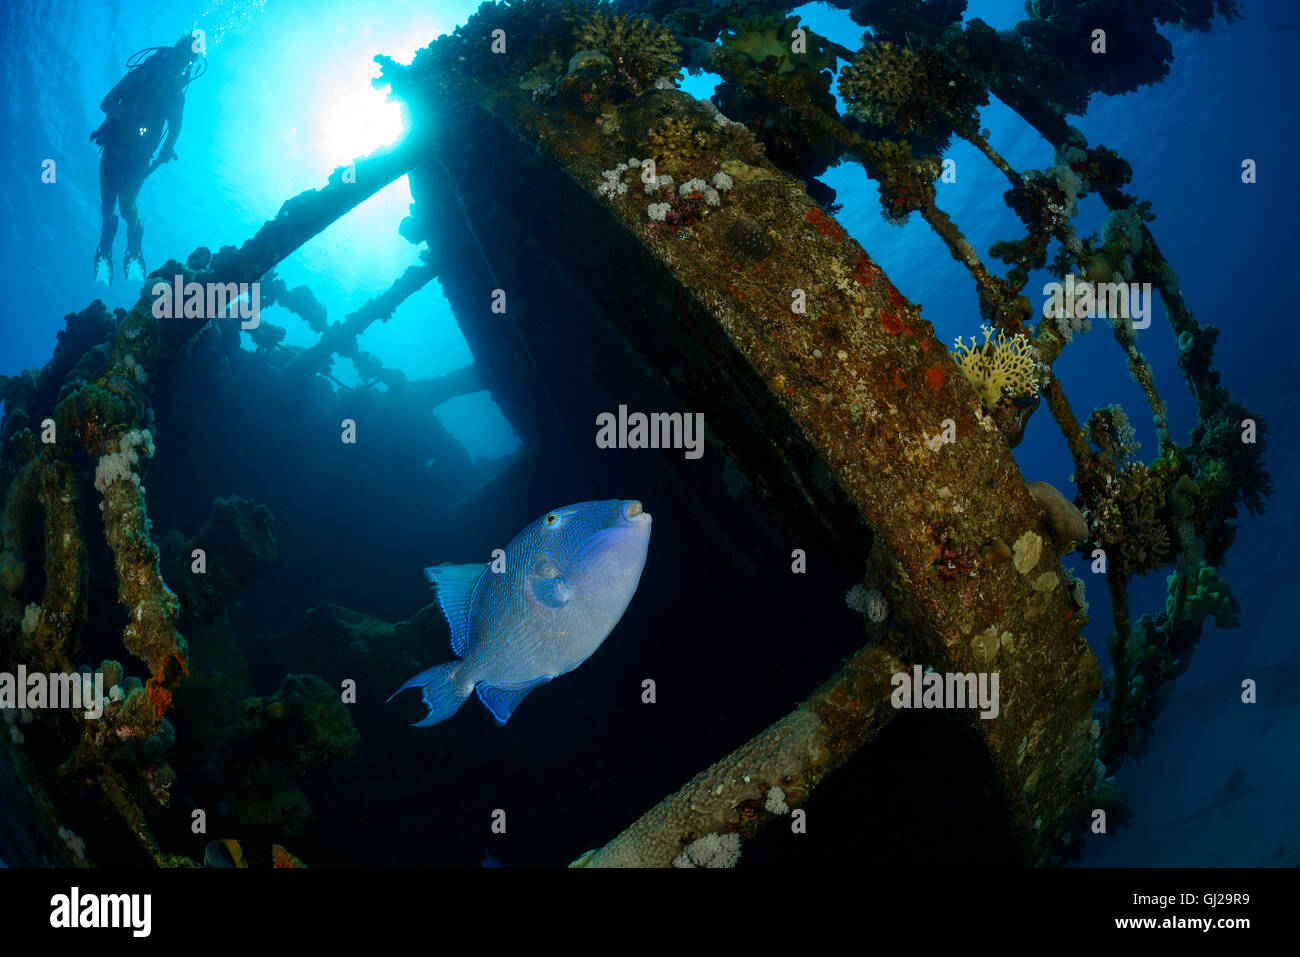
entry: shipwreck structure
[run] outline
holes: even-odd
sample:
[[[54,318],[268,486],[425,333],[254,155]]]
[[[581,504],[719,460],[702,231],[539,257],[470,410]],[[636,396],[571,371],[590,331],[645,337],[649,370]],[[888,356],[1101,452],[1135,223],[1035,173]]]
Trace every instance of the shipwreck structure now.
[[[471,461],[451,435],[427,432],[427,411],[445,398],[488,388],[524,442],[518,461],[537,473],[606,468],[586,437],[599,413],[619,408],[704,413],[708,447],[701,460],[664,456],[645,480],[697,522],[784,574],[801,559],[852,570],[864,614],[861,650],[812,663],[827,680],[787,713],[709,765],[597,849],[570,849],[585,867],[715,863],[811,796],[897,716],[894,676],[922,668],[1001,676],[1001,710],[992,721],[961,713],[985,751],[1018,860],[1045,865],[1065,854],[1092,810],[1119,802],[1109,771],[1136,752],[1210,615],[1227,626],[1236,612],[1220,567],[1241,506],[1257,512],[1268,493],[1262,421],[1234,402],[1211,364],[1217,329],[1197,323],[1159,246],[1124,159],[1067,124],[1092,96],[1133,89],[1167,73],[1169,54],[1154,26],[1126,36],[1125,74],[1097,73],[1071,51],[1089,30],[1062,1],[1008,33],[961,18],[961,2],[843,3],[868,32],[856,51],[814,35],[778,3],[597,5],[593,0],[531,0],[487,5],[405,65],[380,57],[380,80],[409,112],[407,136],[291,200],[242,247],[198,251],[158,268],[133,310],[112,316],[99,302],[72,317],[45,369],[3,382],[3,663],[51,673],[97,659],[116,691],[102,720],[44,713],[0,742],[0,778],[17,795],[31,858],[85,864],[85,849],[66,839],[66,802],[93,796],[99,845],[165,866],[188,863],[170,805],[179,750],[200,747],[217,769],[256,768],[248,784],[221,792],[241,824],[290,840],[310,814],[296,780],[357,748],[348,708],[320,677],[289,674],[276,694],[257,697],[228,609],[232,596],[276,562],[275,528],[311,521],[258,489],[211,488],[212,517],[170,546],[151,530],[148,501],[209,468],[200,452],[165,466],[158,451],[201,412],[173,377],[210,375],[217,365],[275,394],[292,420],[267,445],[334,428],[342,412],[410,422],[448,477],[450,500],[484,501],[508,477]],[[1159,292],[1200,415],[1185,445],[1170,434],[1160,393],[1129,322],[1109,322],[1121,362],[1142,388],[1161,443],[1153,461],[1135,461],[1126,413],[1115,406],[1080,414],[1050,370],[1069,356],[1082,317],[1043,319],[1024,291],[1032,268],[1103,282],[1151,282]],[[847,160],[878,183],[883,215],[897,221],[920,215],[942,239],[977,287],[985,339],[953,352],[834,218],[833,196],[815,177]],[[377,190],[408,175],[414,202],[402,234],[423,247],[420,261],[363,309],[333,324],[310,291],[277,281],[275,265]],[[473,366],[436,380],[411,382],[359,350],[356,336],[436,278],[475,356]],[[982,256],[961,234],[959,212],[940,209],[934,185],[951,138],[966,138],[1006,175],[1006,200],[1025,228]],[[178,275],[197,283],[262,282],[263,300],[298,312],[320,336],[310,349],[289,349],[272,323],[244,332],[235,318],[155,319],[151,284]],[[387,658],[353,661],[372,688],[438,653],[439,625],[431,608],[394,627],[326,606],[308,616],[347,655],[367,627]],[[1031,416],[1051,416],[1075,460],[1073,503],[1045,483],[1024,481],[1011,453]],[[980,129],[979,110],[993,96],[1012,107],[1056,149],[1048,170],[1015,171]],[[1101,562],[1114,613],[1107,675],[1081,635],[1088,604],[1057,556],[1078,549]],[[1126,599],[1132,576],[1168,569],[1169,604],[1139,616]],[[1100,236],[1075,231],[1075,200],[1095,192],[1112,212]],[[323,380],[333,356],[353,357],[366,386],[341,398]],[[722,78],[713,103],[676,89],[682,69],[707,69]],[[203,578],[192,573],[196,548],[214,562]]]

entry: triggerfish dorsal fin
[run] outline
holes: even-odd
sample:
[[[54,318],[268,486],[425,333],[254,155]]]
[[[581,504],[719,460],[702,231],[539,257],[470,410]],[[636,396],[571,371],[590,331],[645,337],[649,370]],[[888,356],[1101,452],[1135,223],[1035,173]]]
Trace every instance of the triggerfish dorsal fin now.
[[[498,726],[503,726],[524,698],[534,689],[550,681],[551,677],[543,677],[518,690],[506,690],[479,682],[474,689],[481,701],[492,715]]]
[[[449,627],[452,652],[462,658],[467,652],[471,641],[470,614],[475,586],[487,568],[487,564],[442,564],[424,569],[426,579],[434,586],[437,600]]]

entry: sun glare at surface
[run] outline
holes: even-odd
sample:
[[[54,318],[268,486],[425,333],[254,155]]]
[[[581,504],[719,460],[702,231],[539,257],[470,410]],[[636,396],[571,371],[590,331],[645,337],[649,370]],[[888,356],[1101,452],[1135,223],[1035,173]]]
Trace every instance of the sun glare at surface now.
[[[332,75],[321,84],[316,113],[315,153],[332,167],[347,163],[399,138],[403,130],[401,108],[396,102],[388,100],[386,91],[371,88],[370,81],[378,69],[374,63],[362,62],[362,69],[345,71]]]

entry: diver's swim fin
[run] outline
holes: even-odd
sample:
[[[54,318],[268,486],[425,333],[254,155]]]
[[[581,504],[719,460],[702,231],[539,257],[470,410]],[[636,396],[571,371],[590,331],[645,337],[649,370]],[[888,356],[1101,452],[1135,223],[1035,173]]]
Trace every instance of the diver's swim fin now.
[[[113,277],[112,270],[111,256],[106,254],[101,251],[97,251],[94,258],[93,275],[96,281],[104,281],[107,285],[111,286]]]
[[[133,264],[138,265],[140,274],[139,278],[142,282],[146,277],[146,268],[142,252],[129,250],[124,254],[123,270],[124,268],[124,279],[130,280],[131,274],[131,268]]]
[[[117,215],[109,215],[102,224],[101,238],[96,250],[94,261],[94,279],[98,282],[101,278],[101,266],[105,274],[103,281],[111,286],[113,277],[111,257],[114,239],[117,231],[119,221]]]
[[[127,246],[124,258],[124,278],[129,280],[131,276],[131,268],[133,263],[139,266],[141,282],[146,278],[146,269],[142,251],[143,223],[140,218],[127,221]]]

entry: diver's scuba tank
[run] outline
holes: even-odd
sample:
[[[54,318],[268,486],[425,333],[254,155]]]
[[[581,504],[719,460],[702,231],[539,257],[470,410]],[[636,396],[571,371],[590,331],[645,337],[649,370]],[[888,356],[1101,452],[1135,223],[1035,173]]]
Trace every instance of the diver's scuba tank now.
[[[162,65],[168,53],[180,48],[191,40],[189,36],[182,36],[175,46],[169,47],[159,46],[143,48],[128,58],[125,65],[128,71],[136,70],[141,68],[152,69]],[[185,92],[192,81],[205,74],[207,70],[207,60],[205,55],[199,54],[193,58],[194,65],[193,72],[187,78],[182,86],[182,92]]]
[[[155,77],[151,75],[162,69],[167,56],[175,47],[154,46],[141,49],[128,58],[125,65],[129,75],[138,70],[137,81],[143,79],[146,84],[151,81],[164,79],[162,73]],[[104,122],[90,134],[90,141],[97,144],[102,152],[108,136],[110,122],[115,119],[128,123],[132,120],[123,116],[120,102],[114,110],[110,111]],[[182,95],[186,92],[190,83],[207,72],[207,61],[206,56],[198,55],[193,70],[181,86]]]

